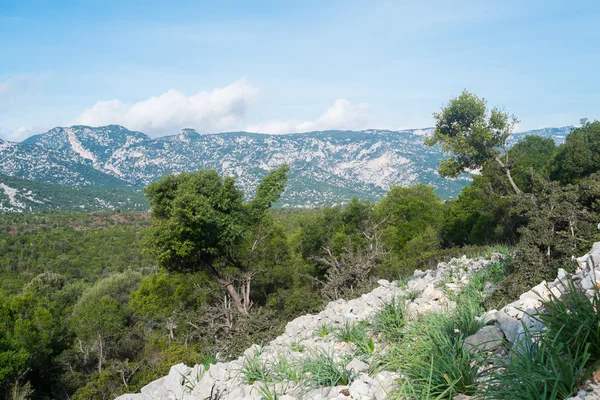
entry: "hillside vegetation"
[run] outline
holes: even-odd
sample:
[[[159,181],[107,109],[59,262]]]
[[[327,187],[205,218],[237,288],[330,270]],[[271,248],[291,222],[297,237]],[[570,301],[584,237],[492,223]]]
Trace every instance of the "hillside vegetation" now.
[[[124,392],[135,392],[147,383],[166,374],[173,363],[206,364],[235,357],[252,343],[264,343],[279,334],[286,322],[300,315],[320,310],[328,300],[355,297],[370,290],[378,278],[399,279],[454,256],[482,254],[490,244],[510,247],[514,255],[496,291],[484,300],[488,308],[507,303],[543,279],[554,279],[558,268],[575,269],[570,257],[585,253],[598,237],[596,226],[600,218],[600,166],[595,155],[600,153],[600,122],[584,122],[559,147],[550,139],[529,135],[508,150],[505,140],[512,127],[509,116],[486,108],[483,100],[465,92],[437,116],[435,140],[448,148],[451,158],[443,162],[440,173],[453,177],[465,168],[482,170],[454,201],[442,202],[431,186],[392,187],[378,203],[353,199],[347,205],[297,213],[270,208],[280,197],[288,177],[287,165],[272,171],[259,182],[255,197],[246,200],[233,179],[208,170],[164,177],[145,190],[153,209],[148,221],[144,213],[52,214],[0,217],[0,389],[5,397],[20,394],[36,399],[111,399]],[[466,120],[459,110],[475,109]]]
[[[120,210],[148,210],[149,204],[141,189],[117,188],[107,188],[103,189],[86,187],[81,188],[36,181],[27,180],[0,174],[0,213],[24,213],[67,211],[82,211],[86,212]]]

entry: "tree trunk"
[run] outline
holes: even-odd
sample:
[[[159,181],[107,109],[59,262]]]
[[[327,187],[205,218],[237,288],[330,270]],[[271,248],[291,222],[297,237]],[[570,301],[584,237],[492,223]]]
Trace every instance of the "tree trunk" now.
[[[245,316],[249,315],[243,304],[242,300],[231,282],[219,277],[218,282],[224,286],[232,300],[238,312]]]
[[[495,159],[499,164],[504,171],[512,187],[515,192],[515,194],[519,195],[522,193],[514,181],[511,175],[510,170],[497,156]]]
[[[104,357],[103,350],[103,339],[100,334],[99,336],[98,334],[98,340],[99,338],[98,345],[99,349],[98,364],[98,372],[101,373],[102,371],[103,355]]]

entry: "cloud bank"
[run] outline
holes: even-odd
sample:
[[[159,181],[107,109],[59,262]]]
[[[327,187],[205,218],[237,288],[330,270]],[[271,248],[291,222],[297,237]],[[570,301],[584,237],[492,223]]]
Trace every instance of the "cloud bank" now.
[[[119,99],[98,101],[75,118],[69,124],[99,126],[115,124],[124,126],[130,129],[140,131],[155,137],[178,132],[181,128],[192,128],[202,133],[212,133],[239,130],[245,130],[251,132],[271,134],[280,134],[339,129],[344,130],[355,130],[367,128],[373,120],[367,103],[353,104],[345,98],[337,99],[324,113],[312,120],[274,120],[263,123],[252,124],[247,122],[259,92],[257,88],[244,80],[240,80],[224,87],[200,92],[189,96],[178,90],[171,89],[159,95],[135,102],[126,102]],[[21,140],[35,131],[29,127],[21,127],[5,135],[9,140]]]
[[[45,129],[37,129],[33,127],[27,126],[21,126],[21,127],[14,129],[6,134],[4,135],[4,139],[9,141],[18,142],[23,140],[36,133],[42,132]]]
[[[331,107],[322,115],[316,119],[311,121],[299,121],[295,120],[273,121],[263,124],[257,124],[246,127],[249,132],[276,134],[305,132],[337,129],[344,130],[344,129],[353,130],[366,128],[372,120],[367,104],[363,103],[356,105],[351,104],[347,99],[337,99]]]
[[[175,132],[186,127],[193,128],[201,132],[220,132],[238,128],[244,120],[251,105],[255,100],[259,90],[243,80],[229,85],[223,88],[216,88],[211,91],[202,91],[191,96],[187,96],[178,90],[172,89],[160,95],[138,102],[124,102],[118,99],[106,101],[99,101],[90,108],[86,109],[73,123],[94,126],[117,124],[152,135],[156,135]]]

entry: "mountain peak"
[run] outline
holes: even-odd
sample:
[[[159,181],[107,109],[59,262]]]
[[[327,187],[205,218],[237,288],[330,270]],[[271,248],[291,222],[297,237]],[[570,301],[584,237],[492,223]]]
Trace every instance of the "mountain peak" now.
[[[199,138],[202,135],[194,129],[188,128],[183,128],[185,129],[181,129],[178,139],[185,142],[189,142],[192,140]]]

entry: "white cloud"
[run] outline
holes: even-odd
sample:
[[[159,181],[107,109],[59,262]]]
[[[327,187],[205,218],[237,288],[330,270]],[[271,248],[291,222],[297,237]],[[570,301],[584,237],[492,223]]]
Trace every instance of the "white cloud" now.
[[[372,119],[367,104],[363,103],[356,105],[351,104],[347,99],[337,99],[331,107],[322,115],[316,119],[311,121],[286,120],[284,121],[273,121],[262,124],[257,124],[247,127],[248,131],[252,132],[276,134],[279,133],[290,133],[316,131],[335,129],[343,129],[354,130],[367,128]]]
[[[37,129],[33,127],[27,126],[22,126],[16,129],[15,129],[4,135],[3,134],[3,139],[14,142],[19,142],[25,139],[34,134],[44,131],[43,129]]]
[[[513,133],[518,133],[523,131],[523,130],[522,126],[518,123],[516,123],[513,128]]]
[[[243,80],[221,88],[216,88],[211,91],[202,91],[188,97],[182,92],[172,89],[158,96],[137,102],[127,103],[117,99],[106,101],[99,101],[90,108],[86,109],[73,123],[95,126],[113,124],[119,124],[131,129],[138,130],[152,135],[171,134],[185,127],[193,128],[201,132],[219,132],[238,128],[245,118],[249,107],[255,100],[258,90]]]

